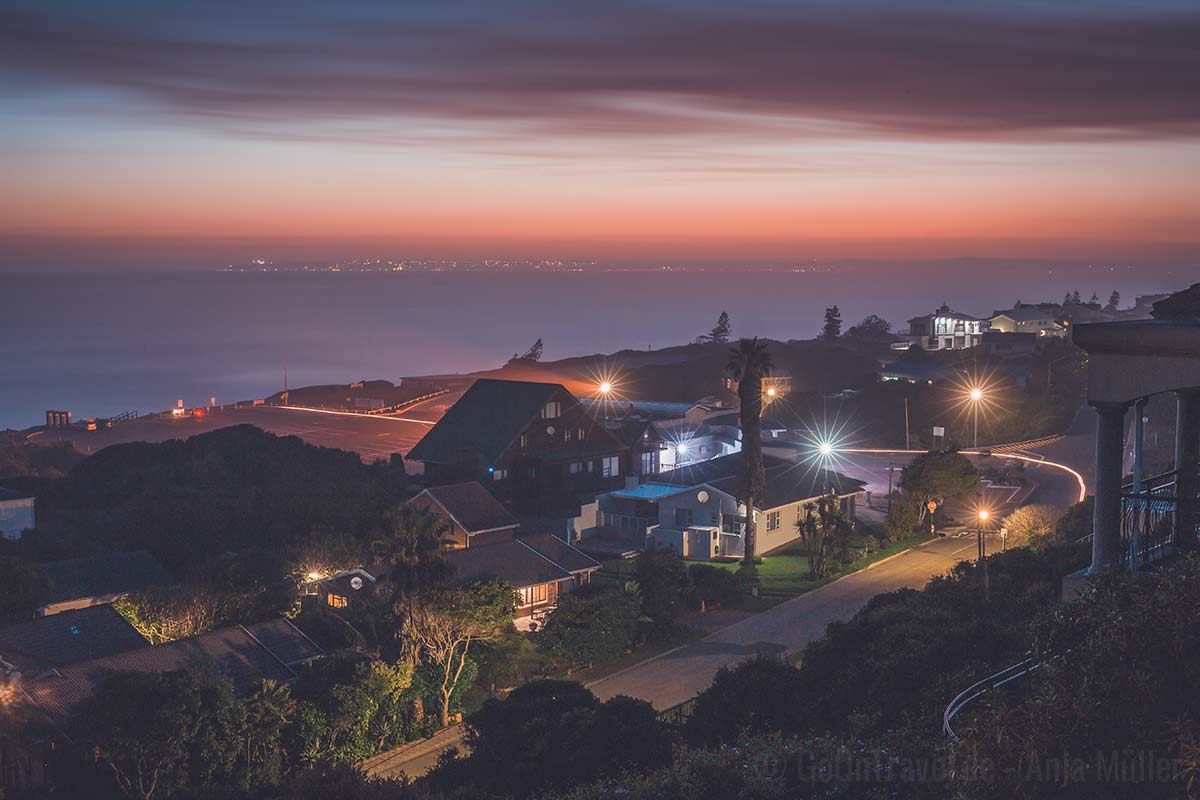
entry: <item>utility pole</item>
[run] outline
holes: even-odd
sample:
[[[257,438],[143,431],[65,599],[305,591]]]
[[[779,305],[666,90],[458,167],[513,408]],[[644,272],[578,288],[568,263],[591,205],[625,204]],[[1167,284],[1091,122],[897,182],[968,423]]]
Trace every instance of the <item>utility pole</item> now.
[[[283,369],[283,391],[282,395],[283,405],[287,406],[289,397],[288,386],[288,371],[286,365]]]
[[[887,512],[889,519],[891,514],[892,508],[893,476],[895,466],[890,463],[887,468],[889,478],[887,500]]]
[[[984,527],[989,517],[989,511],[981,509],[978,513],[977,542],[978,542],[978,566],[982,573],[983,585],[983,597],[985,605],[988,601],[989,593],[989,579],[986,546],[986,542],[984,534]]]
[[[909,421],[909,401],[907,397],[904,398],[905,420],[905,424],[906,450],[911,449]]]

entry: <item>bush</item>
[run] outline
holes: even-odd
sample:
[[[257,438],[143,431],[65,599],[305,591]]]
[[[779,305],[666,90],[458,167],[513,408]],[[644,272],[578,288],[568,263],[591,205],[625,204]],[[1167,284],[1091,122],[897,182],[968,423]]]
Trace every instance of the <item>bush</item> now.
[[[736,605],[741,598],[741,589],[738,579],[731,571],[707,564],[693,564],[689,568],[697,606],[702,600],[706,606],[725,607]]]
[[[581,668],[622,655],[632,649],[636,640],[642,604],[639,594],[630,587],[620,588],[601,588],[586,586],[560,598],[557,608],[552,612],[543,630],[534,635],[540,650],[570,668]]]
[[[684,734],[687,741],[699,745],[731,743],[745,732],[756,733],[775,731],[791,734],[800,730],[803,711],[800,702],[800,673],[785,661],[759,657],[731,667],[722,667],[715,676],[712,686],[697,698],[694,710],[685,727]]]
[[[1008,530],[1009,535],[1016,545],[1025,544],[1037,550],[1044,550],[1052,544],[1061,543],[1055,535],[1057,524],[1063,513],[1059,508],[1046,505],[1026,505],[1017,509],[1004,520],[1003,524]]]
[[[671,549],[646,550],[635,560],[635,574],[641,593],[643,611],[650,619],[656,629],[663,630],[673,626],[677,617],[692,593],[692,583],[688,568],[681,556]]]

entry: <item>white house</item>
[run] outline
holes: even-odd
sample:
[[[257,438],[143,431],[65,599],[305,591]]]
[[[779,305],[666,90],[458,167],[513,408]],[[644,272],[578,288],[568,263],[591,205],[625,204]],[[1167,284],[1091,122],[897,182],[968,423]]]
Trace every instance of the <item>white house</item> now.
[[[982,333],[986,329],[987,321],[946,309],[930,314],[909,319],[910,332],[907,338],[911,344],[929,350],[965,349],[974,347],[980,344]]]
[[[1031,305],[1024,305],[1016,308],[995,311],[989,320],[990,330],[1006,333],[1033,333],[1043,337],[1047,336],[1066,337],[1066,328],[1057,321],[1055,314]]]

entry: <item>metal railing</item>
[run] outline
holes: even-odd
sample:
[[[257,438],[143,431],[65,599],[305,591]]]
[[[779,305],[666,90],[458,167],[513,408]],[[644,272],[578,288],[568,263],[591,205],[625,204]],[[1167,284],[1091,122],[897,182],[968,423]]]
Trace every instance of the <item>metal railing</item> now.
[[[665,710],[659,713],[657,717],[660,722],[670,727],[678,729],[684,727],[694,712],[698,698],[698,696],[690,699]]]
[[[946,707],[943,714],[943,733],[954,742],[958,742],[959,738],[951,726],[955,716],[967,706],[985,694],[992,693],[1014,680],[1024,676],[1040,666],[1040,662],[1036,662],[1032,656],[1028,657],[973,684],[958,694]]]
[[[1190,533],[1178,530],[1178,471],[1171,471],[1142,480],[1139,486],[1132,483],[1122,487],[1121,512],[1122,561],[1134,569],[1149,563],[1167,552],[1170,546],[1178,543]],[[1191,540],[1195,540],[1196,530],[1190,532]]]

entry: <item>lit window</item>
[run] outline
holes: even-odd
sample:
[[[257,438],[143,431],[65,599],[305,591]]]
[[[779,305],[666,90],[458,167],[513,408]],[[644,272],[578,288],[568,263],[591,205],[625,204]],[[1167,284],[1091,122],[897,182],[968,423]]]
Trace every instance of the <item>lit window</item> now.
[[[519,446],[522,448],[526,448],[528,445],[528,438],[527,434],[521,433],[519,441]]]
[[[520,602],[521,606],[528,606],[537,603],[542,603],[548,601],[548,584],[543,584],[537,586],[521,588],[519,593],[521,598]]]
[[[656,468],[656,453],[652,451],[650,452],[644,452],[640,455],[641,467],[641,474],[646,475],[654,473]]]
[[[557,401],[552,401],[545,404],[542,413],[542,417],[545,419],[554,419],[559,417],[561,413],[561,404]]]
[[[348,600],[346,597],[334,594],[327,595],[327,603],[330,607],[337,608],[345,608],[348,604]]]
[[[584,470],[584,462],[570,462],[568,466],[568,470],[569,474],[573,475],[582,473]]]
[[[605,457],[602,461],[602,477],[606,478],[619,477],[620,475],[619,456]]]
[[[564,441],[570,442],[572,440],[573,432],[569,428],[564,431]]]
[[[584,429],[580,428],[578,431],[578,440],[582,442],[586,439]]]
[[[507,476],[507,470],[501,469],[495,469],[492,473],[492,477],[494,481],[504,480]]]

